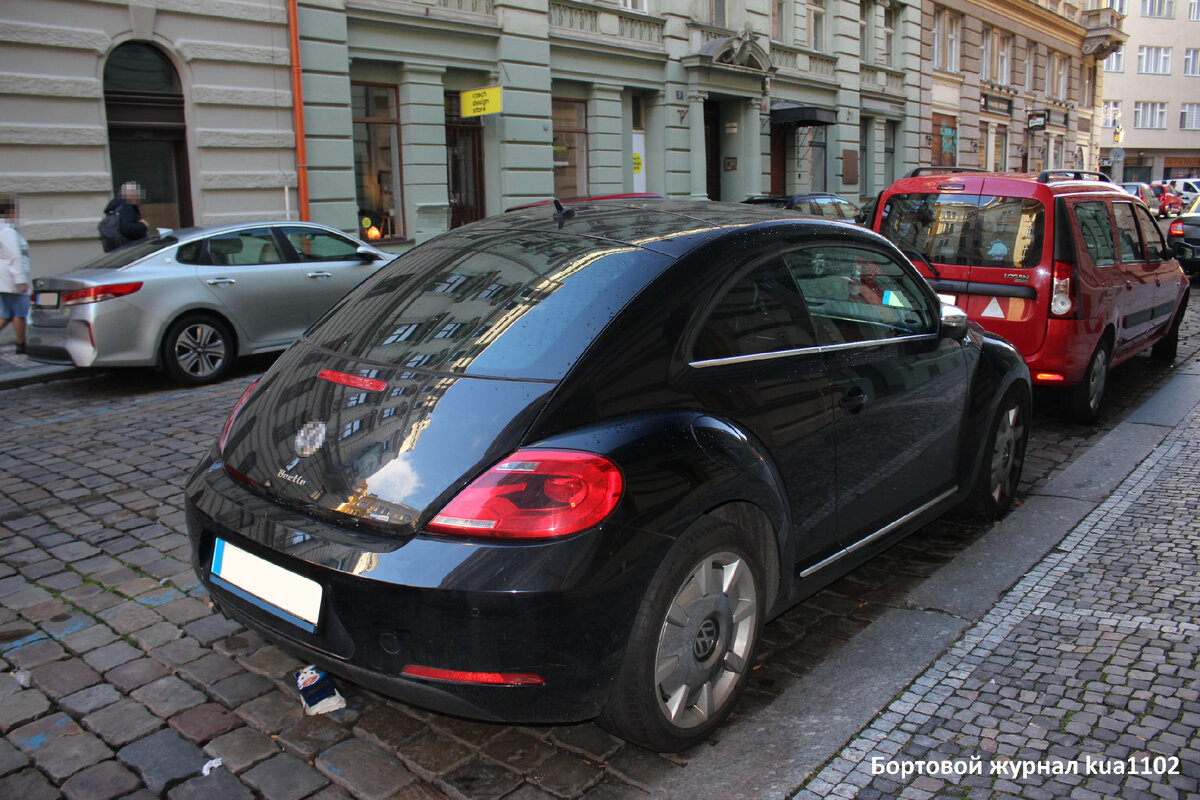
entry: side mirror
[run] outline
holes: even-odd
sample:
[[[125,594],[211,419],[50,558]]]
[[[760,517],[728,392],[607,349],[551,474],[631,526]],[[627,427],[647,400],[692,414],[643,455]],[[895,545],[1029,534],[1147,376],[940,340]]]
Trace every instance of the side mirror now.
[[[364,264],[373,262],[379,260],[384,257],[381,254],[374,250],[365,246],[359,246],[356,251],[357,256],[362,260]]]
[[[968,320],[967,313],[957,306],[943,303],[941,307],[941,314],[939,334],[946,338],[959,339],[966,335],[968,328]]]
[[[1185,261],[1195,260],[1196,256],[1196,249],[1194,246],[1181,241],[1177,241],[1172,244],[1171,254],[1174,258]]]

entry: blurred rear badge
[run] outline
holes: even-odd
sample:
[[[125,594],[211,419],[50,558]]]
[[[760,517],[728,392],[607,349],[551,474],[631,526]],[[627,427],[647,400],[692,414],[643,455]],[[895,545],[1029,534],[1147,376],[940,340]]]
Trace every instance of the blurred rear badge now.
[[[294,448],[297,455],[301,457],[309,457],[319,450],[325,441],[326,431],[326,424],[321,421],[309,421],[297,433],[294,440]]]

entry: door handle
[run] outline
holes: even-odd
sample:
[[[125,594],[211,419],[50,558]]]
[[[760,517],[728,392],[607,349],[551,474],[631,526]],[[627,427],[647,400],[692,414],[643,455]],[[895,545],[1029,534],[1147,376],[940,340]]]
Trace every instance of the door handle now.
[[[854,387],[847,392],[839,401],[839,407],[851,414],[856,414],[860,412],[866,404],[867,398],[866,394],[858,387]]]
[[[332,273],[328,272],[308,272],[308,277],[319,280],[332,277]]]
[[[217,279],[211,279],[206,281],[207,284],[211,286],[227,286],[236,284],[236,280],[231,278],[219,278]]]

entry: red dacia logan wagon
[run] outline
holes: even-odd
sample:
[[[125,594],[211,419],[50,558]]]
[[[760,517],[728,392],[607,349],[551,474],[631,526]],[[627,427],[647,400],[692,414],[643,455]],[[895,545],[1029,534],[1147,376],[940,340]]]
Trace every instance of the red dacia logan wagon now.
[[[1158,360],[1173,361],[1190,284],[1147,207],[1096,172],[1050,171],[1037,174],[998,173],[960,168],[919,168],[884,191],[871,211],[870,226],[893,241],[908,255],[944,301],[961,306],[971,320],[1011,341],[1024,354],[1035,384],[1064,387],[1068,413],[1080,422],[1093,422],[1100,406],[1109,368],[1150,347]]]

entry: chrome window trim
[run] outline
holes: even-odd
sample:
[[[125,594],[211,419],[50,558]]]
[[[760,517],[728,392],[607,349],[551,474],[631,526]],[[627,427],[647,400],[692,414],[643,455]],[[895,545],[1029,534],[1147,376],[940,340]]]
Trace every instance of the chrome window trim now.
[[[806,354],[811,355],[876,346],[883,344],[937,338],[938,333],[927,333],[868,340],[777,351],[688,362],[689,366],[698,369],[754,362]]]
[[[800,578],[805,578],[861,548],[884,536],[953,495],[956,490],[951,488],[876,532],[865,537],[814,565],[807,568],[800,573]]]

